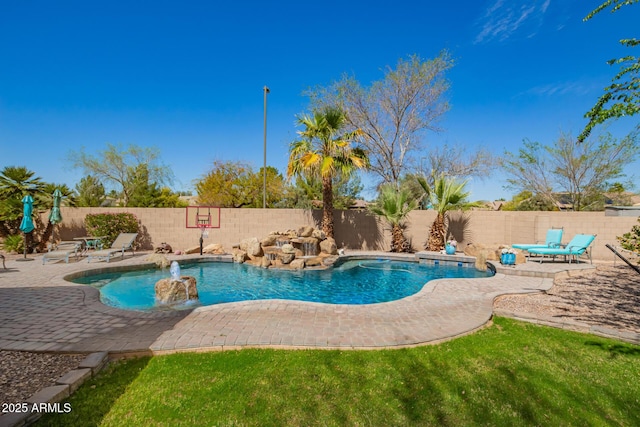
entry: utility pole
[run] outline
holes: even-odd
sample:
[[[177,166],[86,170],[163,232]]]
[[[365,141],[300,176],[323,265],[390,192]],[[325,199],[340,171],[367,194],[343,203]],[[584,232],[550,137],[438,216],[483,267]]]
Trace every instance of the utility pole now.
[[[266,208],[266,181],[267,169],[266,171],[267,163],[267,103],[267,95],[271,90],[265,85],[263,89],[264,95],[264,151],[263,174],[263,208]]]

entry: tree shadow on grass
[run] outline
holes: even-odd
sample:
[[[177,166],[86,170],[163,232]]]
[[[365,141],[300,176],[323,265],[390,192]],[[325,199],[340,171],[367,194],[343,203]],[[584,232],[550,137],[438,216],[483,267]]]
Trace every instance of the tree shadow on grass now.
[[[626,345],[618,343],[607,343],[599,341],[587,340],[584,345],[602,349],[604,351],[609,353],[611,358],[616,357],[621,355],[634,356],[640,356],[640,347],[636,346]]]

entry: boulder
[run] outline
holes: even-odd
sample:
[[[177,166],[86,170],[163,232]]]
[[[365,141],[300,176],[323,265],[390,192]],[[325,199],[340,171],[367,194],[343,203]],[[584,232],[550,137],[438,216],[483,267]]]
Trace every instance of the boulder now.
[[[300,237],[311,237],[312,234],[314,230],[315,229],[311,226],[303,226],[299,228],[297,234]]]
[[[283,254],[295,254],[296,250],[292,244],[288,243],[286,244],[284,244],[281,248],[281,250]]]
[[[165,255],[159,253],[155,253],[148,255],[144,260],[149,261],[154,263],[160,268],[164,268],[162,269],[169,267],[170,263],[170,262]]]
[[[203,248],[203,253],[219,255],[225,254],[226,253],[222,245],[222,244],[217,243],[213,243],[208,245]]]
[[[172,253],[173,251],[172,247],[168,244],[164,242],[163,242],[157,247],[156,247],[154,252],[157,253],[165,254],[168,253]]]
[[[313,267],[322,266],[323,264],[323,258],[319,257],[315,257],[313,258],[309,258],[305,260],[305,267]]]
[[[262,247],[275,246],[278,238],[278,236],[274,234],[270,234],[261,240],[260,243]]]
[[[185,250],[184,253],[187,254],[193,254],[200,253],[200,247],[198,246],[194,247],[192,247]]]
[[[294,259],[290,264],[290,268],[294,270],[301,270],[305,268],[305,260],[303,259]]]
[[[252,258],[262,256],[263,254],[261,245],[258,238],[254,237],[245,239],[240,242],[240,249],[246,252],[248,256]]]
[[[326,239],[326,236],[325,232],[319,229],[314,229],[311,236],[321,241]]]
[[[486,261],[487,261],[486,256],[486,251],[482,251],[481,253],[480,251],[476,257],[475,266],[475,268],[481,271],[485,271],[487,270],[487,266]]]
[[[244,251],[240,249],[234,249],[232,252],[232,257],[234,262],[239,263],[244,263],[247,259],[247,253]]]
[[[330,256],[324,257],[324,259],[322,260],[322,264],[327,267],[332,267],[339,258],[338,256],[332,255],[334,256]]]
[[[271,261],[267,258],[266,257],[262,257],[260,260],[260,267],[263,268],[269,268],[270,264],[271,266]]]
[[[334,239],[332,238],[326,238],[326,239],[320,242],[320,251],[329,255],[336,255],[337,253],[337,247]]]
[[[278,255],[278,259],[281,260],[282,264],[290,264],[295,258],[295,254],[293,253],[282,253]]]
[[[177,304],[198,299],[198,294],[195,277],[189,276],[182,276],[180,280],[176,280],[169,278],[160,279],[155,285],[156,300],[161,304]]]
[[[500,262],[500,260],[503,249],[512,249],[509,245],[501,244],[487,245],[476,243],[466,245],[464,252],[465,255],[478,258],[483,255],[485,261],[487,260]],[[516,254],[516,264],[526,263],[526,257],[520,250],[514,250]]]

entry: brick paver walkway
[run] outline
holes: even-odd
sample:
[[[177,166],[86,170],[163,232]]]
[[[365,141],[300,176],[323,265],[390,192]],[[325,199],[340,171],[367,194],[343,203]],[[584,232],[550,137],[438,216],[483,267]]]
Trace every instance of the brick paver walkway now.
[[[78,271],[142,263],[147,254],[137,254],[110,263],[98,262],[87,264],[85,260],[66,264],[61,262],[42,265],[40,255],[32,255],[37,260],[30,262],[7,261],[7,271],[0,270],[0,350],[79,352],[107,351],[112,352],[168,352],[192,349],[221,349],[254,346],[333,348],[379,348],[415,345],[449,339],[479,329],[491,318],[493,299],[500,294],[536,292],[549,289],[552,285],[552,278],[497,275],[489,279],[447,279],[431,282],[417,294],[397,301],[363,306],[322,304],[279,300],[238,302],[198,308],[192,311],[151,313],[143,313],[116,309],[99,303],[99,292],[94,288],[65,281],[64,276]]]

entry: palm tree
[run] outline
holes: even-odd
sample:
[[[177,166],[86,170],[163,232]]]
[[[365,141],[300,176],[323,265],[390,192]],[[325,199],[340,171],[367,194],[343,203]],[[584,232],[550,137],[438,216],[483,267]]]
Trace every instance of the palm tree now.
[[[16,233],[23,213],[23,206],[21,201],[24,196],[28,194],[35,196],[41,194],[44,185],[40,177],[34,177],[35,173],[24,167],[6,166],[0,172],[0,235],[7,235]]]
[[[406,188],[402,188],[398,191],[395,186],[391,184],[386,184],[380,187],[380,194],[376,203],[368,207],[369,211],[384,218],[388,222],[391,227],[392,238],[391,243],[391,252],[410,252],[411,247],[404,234],[404,224],[409,213],[418,206],[418,200],[412,197],[410,190]]]
[[[419,177],[418,181],[430,203],[431,207],[436,210],[437,215],[431,227],[425,249],[432,251],[440,251],[445,247],[446,241],[445,216],[448,211],[458,209],[468,209],[479,205],[476,203],[467,202],[467,198],[470,193],[464,191],[467,181],[459,182],[454,179],[442,175],[435,179],[433,188],[429,187],[424,177]]]
[[[312,116],[304,115],[297,117],[298,124],[304,126],[304,130],[298,132],[302,139],[293,142],[290,147],[290,154],[287,171],[288,177],[304,175],[314,175],[321,178],[322,182],[323,213],[322,224],[322,229],[328,237],[333,237],[334,222],[333,217],[333,198],[332,179],[338,171],[346,177],[356,169],[366,169],[369,164],[368,158],[364,150],[359,147],[352,147],[352,141],[359,135],[359,131],[341,133],[346,124],[346,118],[344,112],[336,107],[326,107],[319,110],[314,111]]]

